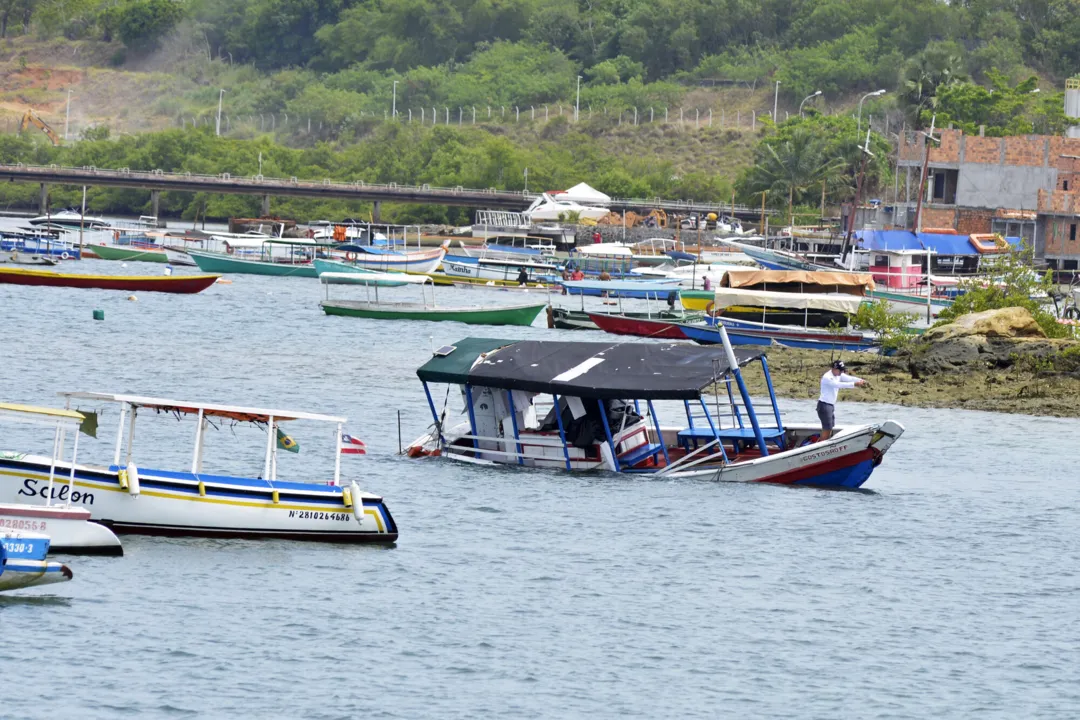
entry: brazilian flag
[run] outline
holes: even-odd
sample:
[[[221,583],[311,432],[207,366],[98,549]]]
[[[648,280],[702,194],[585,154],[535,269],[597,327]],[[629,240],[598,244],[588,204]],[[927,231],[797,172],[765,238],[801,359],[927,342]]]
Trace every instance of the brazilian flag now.
[[[300,447],[297,441],[277,428],[276,430],[277,446],[279,448],[289,452],[296,453],[300,452]]]

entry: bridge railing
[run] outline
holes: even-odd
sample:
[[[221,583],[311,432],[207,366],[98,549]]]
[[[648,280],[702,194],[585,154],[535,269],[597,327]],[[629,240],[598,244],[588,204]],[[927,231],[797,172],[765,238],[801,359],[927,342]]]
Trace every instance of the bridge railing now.
[[[463,194],[513,196],[528,200],[535,198],[537,194],[514,190],[499,190],[495,188],[475,189],[456,187],[441,187],[428,184],[418,185],[405,185],[398,183],[370,183],[363,181],[301,180],[294,176],[287,178],[278,178],[259,175],[233,175],[229,173],[210,175],[205,174],[166,172],[159,169],[148,171],[139,171],[126,168],[111,170],[88,166],[64,166],[58,165],[38,166],[19,163],[12,165],[0,165],[0,169],[17,169],[20,174],[28,173],[46,176],[60,174],[90,178],[120,178],[136,180],[142,178],[152,182],[164,180],[191,181],[210,184],[249,185],[253,188],[265,187],[269,190],[278,187],[330,188],[338,190],[363,189],[381,189],[422,194]]]

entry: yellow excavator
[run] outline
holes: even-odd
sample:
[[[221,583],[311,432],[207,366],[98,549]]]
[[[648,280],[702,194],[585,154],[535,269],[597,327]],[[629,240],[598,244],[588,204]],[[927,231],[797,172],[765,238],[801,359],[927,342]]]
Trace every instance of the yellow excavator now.
[[[31,124],[41,130],[50,140],[54,146],[58,146],[62,143],[58,134],[38,115],[32,109],[28,109],[22,118],[19,130],[21,135]]]

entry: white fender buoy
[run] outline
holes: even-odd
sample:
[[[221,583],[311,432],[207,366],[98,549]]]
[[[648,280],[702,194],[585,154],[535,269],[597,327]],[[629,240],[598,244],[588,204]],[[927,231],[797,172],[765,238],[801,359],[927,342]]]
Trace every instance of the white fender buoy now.
[[[352,511],[356,519],[362,523],[364,518],[364,511],[361,490],[354,480],[350,484],[349,488],[352,504]]]
[[[128,301],[133,302],[137,302],[138,300],[136,296],[134,295],[129,295],[127,299]]]
[[[136,466],[133,462],[129,462],[126,468],[127,484],[127,488],[129,495],[137,497],[140,493],[140,481],[138,471]]]

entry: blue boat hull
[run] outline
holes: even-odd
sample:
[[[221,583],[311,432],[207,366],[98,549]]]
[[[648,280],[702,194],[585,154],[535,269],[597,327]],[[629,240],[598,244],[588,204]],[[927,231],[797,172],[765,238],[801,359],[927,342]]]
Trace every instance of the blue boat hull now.
[[[871,350],[875,348],[874,342],[864,340],[856,341],[812,339],[795,337],[785,332],[745,328],[725,320],[724,324],[731,342],[736,345],[752,345],[769,346],[774,343],[787,347],[803,349],[858,351]],[[679,328],[687,338],[701,344],[721,344],[721,338],[714,325],[701,325],[679,324]]]

